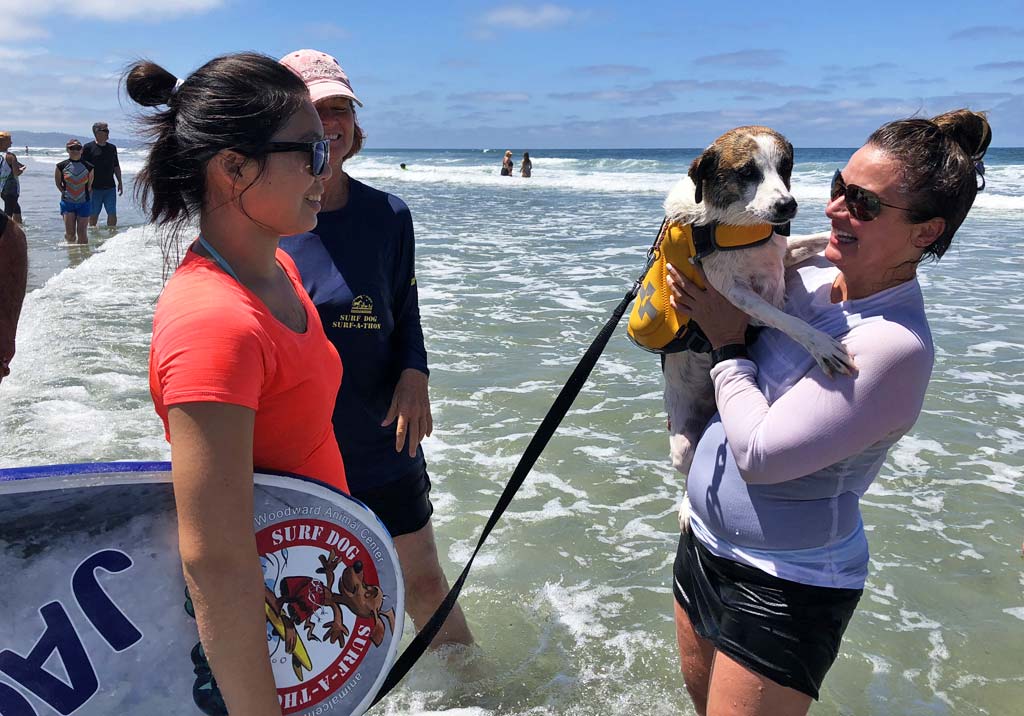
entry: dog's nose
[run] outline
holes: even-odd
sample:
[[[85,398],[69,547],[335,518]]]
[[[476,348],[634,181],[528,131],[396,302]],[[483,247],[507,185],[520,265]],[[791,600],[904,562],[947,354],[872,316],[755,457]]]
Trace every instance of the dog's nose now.
[[[790,219],[796,214],[797,206],[796,200],[792,196],[776,201],[773,208],[777,217],[784,219]]]

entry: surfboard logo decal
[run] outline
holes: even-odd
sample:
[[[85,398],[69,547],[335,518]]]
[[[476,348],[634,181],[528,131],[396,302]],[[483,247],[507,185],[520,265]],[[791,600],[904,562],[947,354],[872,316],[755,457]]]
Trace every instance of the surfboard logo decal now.
[[[268,646],[284,716],[301,712],[312,703],[347,693],[350,679],[360,679],[356,670],[371,649],[379,648],[387,636],[394,637],[395,603],[393,597],[382,590],[371,548],[345,527],[321,520],[299,518],[278,523],[257,532],[256,539],[264,572]]]

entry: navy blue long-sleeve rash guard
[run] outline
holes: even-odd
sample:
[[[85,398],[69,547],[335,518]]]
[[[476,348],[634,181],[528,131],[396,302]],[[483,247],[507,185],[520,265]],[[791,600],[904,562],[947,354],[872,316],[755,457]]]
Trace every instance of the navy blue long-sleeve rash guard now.
[[[340,210],[320,213],[313,233],[282,238],[279,246],[293,257],[306,289],[317,308],[326,333],[342,358],[344,373],[333,416],[334,431],[342,453],[350,489],[355,496],[426,469],[422,449],[412,458],[395,450],[396,421],[387,427],[381,427],[402,370],[412,368],[429,373],[420,320],[414,264],[414,231],[409,207],[399,198],[350,178],[348,203]]]

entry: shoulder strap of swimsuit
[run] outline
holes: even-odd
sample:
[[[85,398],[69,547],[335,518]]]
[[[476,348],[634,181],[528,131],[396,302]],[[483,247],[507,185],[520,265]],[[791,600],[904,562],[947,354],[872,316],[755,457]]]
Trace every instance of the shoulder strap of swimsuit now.
[[[235,280],[240,283],[241,282],[237,275],[228,262],[211,246],[200,233],[198,240],[202,246],[222,269]]]

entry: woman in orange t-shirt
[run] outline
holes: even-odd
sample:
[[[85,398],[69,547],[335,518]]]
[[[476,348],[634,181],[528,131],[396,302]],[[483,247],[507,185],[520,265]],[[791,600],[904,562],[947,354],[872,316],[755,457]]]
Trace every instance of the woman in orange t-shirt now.
[[[198,218],[200,235],[166,286],[156,309],[150,360],[150,390],[170,443],[181,558],[206,656],[229,713],[259,716],[281,714],[266,645],[263,580],[253,529],[253,466],[307,475],[347,492],[344,469],[330,419],[343,370],[337,353],[326,338],[316,312],[289,257],[278,248],[279,237],[313,229],[325,178],[329,177],[328,141],[303,81],[272,58],[248,53],[215,58],[182,81],[148,60],[135,63],[124,76],[128,95],[141,106],[166,108],[145,118],[153,140],[139,183],[152,223],[179,229]],[[165,246],[165,261],[175,250],[174,232]]]

